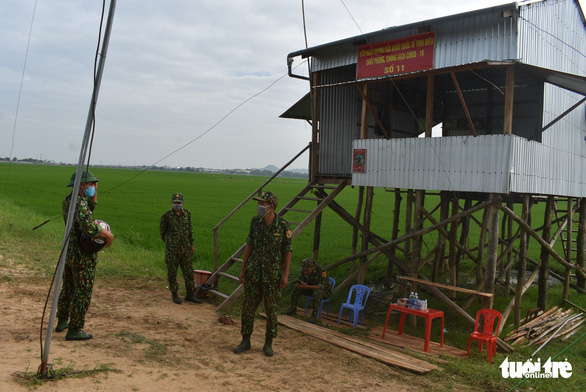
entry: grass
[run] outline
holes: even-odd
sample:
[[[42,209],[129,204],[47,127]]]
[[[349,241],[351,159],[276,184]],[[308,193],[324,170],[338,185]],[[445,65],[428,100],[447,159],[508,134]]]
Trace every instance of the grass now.
[[[162,213],[170,208],[170,196],[178,191],[185,195],[185,207],[191,211],[194,225],[196,253],[194,259],[194,269],[213,270],[213,227],[267,179],[262,177],[176,172],[146,172],[138,176],[139,171],[109,168],[91,169],[100,180],[98,192],[99,203],[93,216],[109,223],[116,238],[113,246],[100,253],[96,278],[120,281],[137,281],[147,278],[162,286],[166,285],[166,269],[164,263],[164,246],[159,236],[158,225]],[[62,200],[71,189],[66,187],[74,168],[70,166],[52,166],[0,163],[0,255],[0,265],[7,266],[9,262],[33,270],[36,275],[52,274],[59,256],[64,226],[61,211]],[[484,390],[509,390],[519,381],[503,379],[498,366],[505,357],[500,351],[492,366],[486,366],[486,356],[473,352],[471,359],[450,361],[441,372],[430,375],[447,388],[451,385],[482,385]],[[327,208],[323,213],[319,259],[320,265],[326,265],[351,255],[352,228]],[[563,354],[574,367],[573,377],[566,380],[529,380],[519,388],[559,392],[577,390],[586,383],[586,338]],[[256,213],[256,205],[253,201],[238,212],[220,230],[220,264],[244,243],[252,216]],[[373,208],[372,231],[386,238],[390,238],[395,194],[376,187]],[[420,297],[429,299],[429,307],[446,311],[446,344],[464,349],[472,327],[432,297],[420,291]],[[302,257],[311,257],[313,249],[313,224],[292,242],[294,250],[290,279],[298,274]],[[301,190],[307,181],[302,179],[278,179],[265,188],[279,195],[281,207]],[[387,258],[379,257],[367,269],[366,282],[375,289],[399,283],[383,281],[387,266]],[[463,257],[459,270],[461,286],[475,288],[475,263]],[[354,216],[358,194],[358,190],[348,187],[335,200]],[[539,354],[542,361],[555,356],[579,337],[581,332],[566,342],[551,341]],[[372,325],[384,323],[386,306],[369,300],[368,320]],[[521,315],[537,306],[537,286],[532,286],[523,297]],[[548,291],[548,306],[563,305],[561,286],[554,283]],[[515,347],[515,351],[508,356],[510,361],[526,361],[536,347]],[[494,309],[504,309],[512,298],[497,284]],[[543,224],[544,207],[541,203],[533,206],[532,227],[537,228]],[[422,254],[426,255],[437,244],[437,231],[424,236]],[[345,264],[330,271],[330,275],[340,284],[349,273],[349,266]],[[481,228],[472,221],[468,246],[476,247]],[[586,297],[571,289],[568,300],[586,309]],[[331,298],[331,308],[334,312],[346,298],[347,288]],[[529,257],[539,261],[540,248],[535,241],[530,241]],[[439,201],[438,197],[426,196],[426,210],[431,211]],[[408,334],[423,337],[423,322]],[[291,288],[283,290],[282,306],[286,308]],[[404,234],[404,202],[401,211],[400,235]],[[476,301],[467,311],[473,316],[480,306]],[[222,291],[229,291],[235,286],[231,283],[221,283]],[[316,203],[307,201],[297,208],[311,209]],[[300,217],[288,213],[285,218],[299,223]],[[441,271],[439,282],[447,282],[447,271]],[[439,331],[432,327],[432,340],[439,340]],[[505,334],[512,329],[510,316],[504,330]],[[550,261],[552,267],[564,272],[555,262]],[[0,282],[10,281],[10,277],[0,276]],[[31,229],[48,220],[50,221],[36,230]],[[475,218],[482,221],[482,213],[476,213]],[[426,266],[422,274],[429,276],[430,272]],[[238,313],[237,304],[229,313]],[[515,211],[520,215],[520,205],[515,205]],[[460,297],[456,302],[462,303],[468,298]],[[562,210],[566,208],[563,202],[557,206]],[[559,241],[556,250],[562,254]],[[439,210],[433,214],[439,220]]]

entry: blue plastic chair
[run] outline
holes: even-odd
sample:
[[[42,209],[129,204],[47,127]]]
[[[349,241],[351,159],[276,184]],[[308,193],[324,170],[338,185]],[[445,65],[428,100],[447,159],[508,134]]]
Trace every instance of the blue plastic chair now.
[[[343,309],[348,307],[349,311],[349,320],[353,323],[353,327],[356,328],[357,326],[357,322],[361,311],[362,313],[361,324],[363,325],[364,310],[366,305],[367,300],[370,293],[370,287],[363,285],[356,284],[358,285],[353,285],[350,289],[348,297],[346,302],[342,304],[340,308],[339,315],[338,324],[340,324]],[[351,302],[354,293],[355,291],[354,302]]]
[[[329,310],[330,298],[329,298],[322,300],[318,311],[317,318],[319,319],[321,318],[322,308],[324,303],[327,303],[327,313],[329,316]],[[334,278],[330,277],[329,276],[330,288],[332,292],[333,292],[336,282]],[[313,300],[313,296],[307,296],[305,307],[305,313],[304,313],[306,316],[307,312],[308,304],[309,300]]]

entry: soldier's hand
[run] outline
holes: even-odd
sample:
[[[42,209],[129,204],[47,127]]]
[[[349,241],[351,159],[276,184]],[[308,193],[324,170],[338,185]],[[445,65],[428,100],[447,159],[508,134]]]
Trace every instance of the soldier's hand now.
[[[106,230],[100,230],[100,231],[98,234],[98,235],[106,240],[106,247],[108,247],[112,244],[114,240],[114,236],[113,235],[110,231]]]
[[[244,269],[242,269],[239,275],[239,282],[240,284],[244,284],[245,282],[245,273]]]

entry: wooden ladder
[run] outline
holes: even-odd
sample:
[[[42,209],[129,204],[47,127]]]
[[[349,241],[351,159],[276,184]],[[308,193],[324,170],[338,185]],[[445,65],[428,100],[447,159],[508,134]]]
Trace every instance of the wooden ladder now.
[[[344,180],[337,186],[322,185],[311,182],[306,186],[276,214],[283,217],[288,211],[307,214],[301,222],[289,222],[291,226],[295,226],[291,234],[292,240],[303,231],[334,199],[349,183],[349,180]],[[245,243],[215,271],[205,282],[205,286],[209,287],[208,292],[223,299],[223,302],[216,309],[216,313],[227,308],[240,296],[244,289],[243,285],[239,284],[237,288],[230,294],[223,293],[216,288],[219,279],[223,278],[231,280],[235,282],[239,282],[238,276],[231,275],[227,271],[236,263],[242,264],[242,257],[245,247]],[[303,200],[317,201],[317,206],[312,210],[294,208],[297,203]],[[321,197],[308,196],[313,192],[317,193],[318,189]],[[329,194],[325,193],[326,190],[332,190]]]

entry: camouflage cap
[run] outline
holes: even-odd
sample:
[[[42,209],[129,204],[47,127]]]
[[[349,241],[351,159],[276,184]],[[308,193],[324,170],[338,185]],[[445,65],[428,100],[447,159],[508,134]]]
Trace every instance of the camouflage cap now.
[[[302,269],[305,270],[312,267],[315,267],[316,264],[315,261],[309,258],[303,258],[301,262]]]
[[[79,183],[94,182],[98,182],[99,180],[88,170],[83,170],[81,174],[81,182]],[[74,172],[71,177],[70,181],[67,186],[68,187],[72,187],[74,184],[76,176],[76,172]]]
[[[183,202],[183,195],[180,193],[174,193],[172,196],[172,202]]]
[[[276,208],[278,203],[278,199],[276,195],[269,191],[264,191],[261,195],[260,197],[255,197],[252,199],[259,201],[265,201],[271,204]]]

